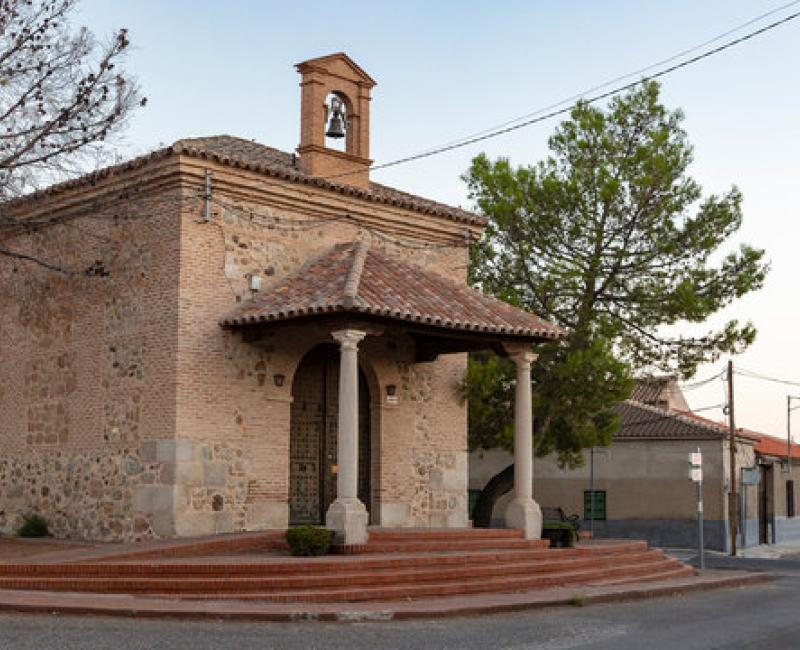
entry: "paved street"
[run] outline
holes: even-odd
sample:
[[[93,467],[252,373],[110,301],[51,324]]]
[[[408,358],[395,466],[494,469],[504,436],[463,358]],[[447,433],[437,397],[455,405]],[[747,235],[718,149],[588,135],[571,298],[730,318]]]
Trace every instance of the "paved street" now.
[[[752,587],[629,603],[576,607],[473,618],[432,621],[345,624],[249,624],[0,614],[0,648],[6,650],[85,648],[197,650],[216,648],[254,648],[299,649],[328,648],[367,649],[384,648],[499,649],[546,648],[637,649],[679,648],[683,650],[722,648],[795,648],[800,644],[800,561],[741,560],[740,568],[780,570],[780,575],[771,582]]]

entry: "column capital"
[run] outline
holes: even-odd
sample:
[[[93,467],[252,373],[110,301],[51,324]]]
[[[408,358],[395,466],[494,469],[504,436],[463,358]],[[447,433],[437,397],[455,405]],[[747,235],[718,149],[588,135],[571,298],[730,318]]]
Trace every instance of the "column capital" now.
[[[520,350],[509,353],[509,358],[513,360],[517,367],[523,369],[530,369],[531,364],[538,358],[538,354],[530,350]]]
[[[338,342],[343,349],[357,349],[358,343],[366,336],[366,332],[360,330],[350,329],[344,329],[331,332],[331,336]]]

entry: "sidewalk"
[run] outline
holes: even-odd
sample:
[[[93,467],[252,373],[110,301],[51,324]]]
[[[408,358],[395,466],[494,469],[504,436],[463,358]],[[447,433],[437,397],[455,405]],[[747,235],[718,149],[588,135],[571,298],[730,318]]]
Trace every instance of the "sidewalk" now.
[[[800,559],[800,541],[794,541],[775,544],[766,544],[737,550],[737,555],[747,558],[762,559]]]
[[[800,541],[793,541],[776,544],[767,544],[737,549],[737,557],[751,559],[800,559]],[[698,548],[661,548],[666,554],[683,562],[688,562],[698,555]],[[705,553],[706,557],[731,557],[728,553],[707,549]]]

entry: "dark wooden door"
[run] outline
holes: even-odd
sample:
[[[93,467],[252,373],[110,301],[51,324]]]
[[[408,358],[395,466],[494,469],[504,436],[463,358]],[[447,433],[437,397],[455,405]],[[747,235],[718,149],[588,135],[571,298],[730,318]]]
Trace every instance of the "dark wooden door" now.
[[[765,466],[760,466],[761,475],[758,487],[759,521],[759,544],[770,544],[769,532],[770,508],[769,491],[771,487],[770,483],[771,473],[768,471],[772,468]]]
[[[304,357],[295,375],[292,388],[293,403],[291,409],[290,438],[289,516],[291,524],[323,524],[329,505],[335,500],[338,468],[337,459],[339,363],[339,350],[334,346],[325,345],[314,349]],[[363,374],[359,372],[359,497],[370,509],[370,414],[369,391]]]

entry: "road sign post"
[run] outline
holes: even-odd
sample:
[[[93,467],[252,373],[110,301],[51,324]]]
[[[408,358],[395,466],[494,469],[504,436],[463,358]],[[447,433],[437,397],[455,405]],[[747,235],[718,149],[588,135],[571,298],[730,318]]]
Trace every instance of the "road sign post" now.
[[[697,451],[689,454],[689,479],[696,484],[697,511],[698,529],[699,563],[700,569],[705,569],[704,544],[704,523],[703,502],[702,479],[702,454],[699,447]]]

